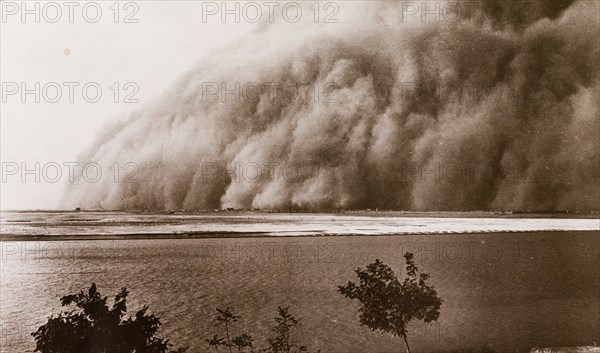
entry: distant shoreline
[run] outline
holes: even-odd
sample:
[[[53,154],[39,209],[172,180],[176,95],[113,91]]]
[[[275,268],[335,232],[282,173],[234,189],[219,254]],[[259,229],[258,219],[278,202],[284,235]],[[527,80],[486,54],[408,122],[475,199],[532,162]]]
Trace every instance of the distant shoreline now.
[[[0,210],[0,213],[116,213],[138,215],[198,215],[209,216],[213,215],[260,214],[266,214],[270,215],[277,214],[285,215],[290,214],[323,215],[329,214],[343,216],[398,217],[470,218],[562,218],[585,219],[600,219],[600,211],[488,211],[405,211],[383,210],[326,210],[320,211],[282,210],[235,209],[231,210],[199,210],[195,211],[185,210],[162,211],[148,210]]]
[[[500,235],[504,234],[507,235],[541,233],[581,233],[598,234],[600,237],[600,229],[598,230],[535,230],[501,231],[494,230],[488,231],[475,231],[471,232],[467,231],[453,232],[409,232],[382,234],[354,234],[350,233],[340,234],[325,233],[319,234],[309,234],[291,235],[279,234],[275,235],[268,232],[197,232],[175,233],[150,233],[146,234],[142,233],[122,234],[91,235],[0,235],[0,242],[15,241],[87,241],[110,240],[154,240],[211,239],[244,239],[269,238],[273,239],[308,238],[313,238],[370,237],[395,237],[421,235],[425,236],[434,235],[486,235],[495,234]]]

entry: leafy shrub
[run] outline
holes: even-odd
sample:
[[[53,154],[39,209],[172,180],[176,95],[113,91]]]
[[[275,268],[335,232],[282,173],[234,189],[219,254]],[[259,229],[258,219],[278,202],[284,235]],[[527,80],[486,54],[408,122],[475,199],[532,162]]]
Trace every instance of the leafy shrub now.
[[[62,306],[75,305],[76,310],[50,316],[46,324],[42,325],[32,335],[36,342],[35,352],[48,353],[165,353],[184,353],[186,348],[171,350],[169,341],[155,336],[161,324],[159,318],[152,314],[146,314],[149,307],[145,306],[135,314],[134,318],[125,318],[128,292],[124,286],[116,296],[111,309],[107,304],[107,297],[102,297],[93,282],[87,293],[81,292],[64,296],[60,299]]]
[[[429,274],[425,273],[418,274],[418,269],[414,262],[412,253],[407,252],[404,256],[407,276],[402,283],[398,279],[391,268],[378,259],[366,266],[366,270],[358,267],[355,271],[359,279],[359,284],[349,281],[346,286],[339,286],[338,291],[349,299],[356,299],[361,302],[362,306],[359,310],[360,314],[360,324],[368,327],[372,330],[390,333],[393,336],[401,336],[404,340],[406,351],[410,353],[407,337],[407,324],[415,319],[427,322],[435,321],[439,318],[440,310],[443,300],[438,297],[434,287],[428,284]]]
[[[268,347],[261,349],[255,347],[253,337],[246,333],[230,339],[231,327],[233,323],[237,322],[240,316],[235,315],[233,308],[228,307],[224,309],[217,308],[217,316],[215,326],[224,326],[225,330],[224,336],[216,334],[205,341],[218,353],[220,347],[226,347],[230,353],[233,353],[233,348],[239,353],[245,352],[247,348],[250,353],[262,352],[273,353],[294,353],[307,352],[306,346],[296,344],[292,339],[292,334],[301,324],[302,318],[297,318],[291,314],[288,307],[278,307],[278,316],[274,318],[275,324],[271,329],[275,336],[268,338]]]

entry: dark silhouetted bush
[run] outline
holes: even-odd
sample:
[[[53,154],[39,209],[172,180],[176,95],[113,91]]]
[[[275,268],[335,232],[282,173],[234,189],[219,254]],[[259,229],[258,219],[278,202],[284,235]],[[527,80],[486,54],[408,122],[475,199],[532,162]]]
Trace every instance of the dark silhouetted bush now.
[[[356,299],[361,302],[362,306],[359,310],[360,314],[360,324],[368,327],[372,330],[390,333],[393,336],[401,336],[404,340],[406,351],[410,353],[407,337],[407,324],[415,319],[427,322],[435,321],[439,318],[440,310],[443,300],[438,297],[434,287],[428,284],[429,274],[425,273],[418,274],[418,269],[414,262],[412,253],[407,252],[404,256],[407,276],[402,283],[398,279],[391,268],[378,259],[373,263],[367,265],[365,269],[359,268],[355,271],[359,279],[359,284],[350,281],[347,285],[339,287],[339,292],[349,299]]]
[[[205,341],[218,353],[220,347],[225,347],[232,353],[234,348],[239,353],[246,352],[246,348],[251,353],[261,352],[274,353],[294,353],[307,352],[306,346],[296,344],[292,339],[292,334],[301,324],[301,318],[297,318],[290,313],[288,307],[278,307],[278,316],[274,318],[275,324],[271,329],[275,336],[268,338],[268,347],[261,349],[255,347],[253,337],[245,333],[230,339],[231,327],[233,323],[237,322],[240,317],[235,314],[233,308],[228,307],[224,309],[217,308],[217,316],[215,326],[219,327],[224,326],[225,330],[224,336],[214,335]]]
[[[253,349],[253,337],[247,334],[243,334],[232,339],[230,337],[231,324],[237,322],[240,316],[235,315],[234,308],[227,307],[226,309],[216,309],[218,313],[216,320],[216,326],[225,325],[225,337],[220,337],[216,334],[211,338],[206,340],[209,346],[213,347],[216,352],[219,352],[219,347],[223,346],[228,348],[229,352],[232,353],[232,349],[235,348],[239,353],[244,352],[245,348]]]
[[[274,318],[277,324],[270,329],[275,333],[275,337],[268,338],[269,346],[266,350],[267,352],[278,353],[282,353],[303,352],[307,351],[307,347],[294,344],[291,340],[291,333],[302,324],[300,322],[302,318],[296,318],[289,312],[289,307],[278,307],[278,316]]]
[[[187,349],[170,350],[171,345],[168,340],[156,337],[157,331],[161,324],[159,318],[151,314],[146,314],[149,307],[145,306],[135,314],[134,318],[124,318],[127,310],[126,300],[128,292],[124,287],[115,297],[114,302],[111,309],[107,304],[107,297],[102,297],[93,282],[87,293],[82,292],[64,296],[60,299],[62,306],[75,305],[76,309],[71,311],[50,316],[47,323],[39,327],[32,335],[36,342],[35,352],[48,353],[175,353],[183,353]]]

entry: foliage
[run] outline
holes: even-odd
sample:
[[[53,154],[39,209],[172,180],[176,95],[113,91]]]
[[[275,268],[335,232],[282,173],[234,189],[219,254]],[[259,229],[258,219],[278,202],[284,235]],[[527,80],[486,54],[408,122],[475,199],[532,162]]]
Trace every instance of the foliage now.
[[[358,267],[355,271],[359,279],[359,284],[349,281],[346,286],[339,286],[339,292],[349,299],[356,299],[363,305],[360,309],[360,324],[368,327],[372,330],[390,333],[393,336],[401,336],[404,340],[407,352],[410,352],[407,337],[407,324],[415,319],[427,322],[435,321],[439,318],[440,310],[443,300],[438,297],[434,287],[428,284],[429,274],[425,273],[418,274],[418,269],[414,262],[412,253],[407,252],[404,256],[407,276],[402,283],[398,279],[391,268],[378,259],[366,266],[366,270]]]
[[[291,342],[290,336],[293,331],[301,325],[301,318],[296,319],[293,315],[289,313],[289,307],[278,307],[278,317],[275,317],[276,324],[271,330],[276,334],[275,337],[268,339],[269,347],[266,352],[279,353],[304,352],[308,349],[306,346],[299,346]]]
[[[251,350],[253,347],[253,337],[247,334],[243,334],[232,339],[230,337],[230,333],[231,325],[239,320],[240,316],[235,315],[234,308],[227,307],[226,309],[221,309],[217,308],[218,315],[216,319],[216,325],[225,325],[225,337],[220,337],[215,334],[212,338],[205,340],[209,345],[214,348],[216,352],[219,352],[219,347],[223,346],[227,347],[230,353],[233,352],[233,348],[235,347],[239,353],[243,352],[247,348]]]
[[[253,338],[250,336],[246,334],[242,334],[242,335],[235,337],[232,341],[233,346],[237,348],[238,352],[242,352],[245,348],[249,348],[249,349],[253,348]]]
[[[75,305],[76,309],[71,311],[50,316],[47,323],[41,326],[32,334],[36,342],[35,352],[48,353],[182,353],[187,349],[170,350],[171,344],[166,340],[155,336],[161,324],[159,318],[152,314],[147,314],[148,306],[145,306],[135,314],[134,318],[125,318],[128,292],[124,286],[116,296],[111,309],[107,304],[107,297],[102,297],[93,282],[87,293],[81,292],[64,296],[60,300],[62,306]]]
[[[259,352],[276,353],[294,353],[307,352],[307,347],[294,343],[291,338],[292,334],[301,324],[301,318],[297,318],[291,314],[288,307],[278,307],[278,316],[274,318],[275,325],[271,327],[271,331],[276,334],[272,337],[268,338],[268,347],[261,349],[255,347],[253,337],[245,333],[230,339],[231,327],[233,323],[237,322],[240,316],[235,315],[233,308],[228,307],[224,309],[217,308],[218,315],[216,321],[216,326],[225,326],[225,335],[222,337],[216,334],[205,341],[218,353],[220,347],[226,347],[231,353],[235,347],[238,353],[246,352],[246,348],[251,353]]]

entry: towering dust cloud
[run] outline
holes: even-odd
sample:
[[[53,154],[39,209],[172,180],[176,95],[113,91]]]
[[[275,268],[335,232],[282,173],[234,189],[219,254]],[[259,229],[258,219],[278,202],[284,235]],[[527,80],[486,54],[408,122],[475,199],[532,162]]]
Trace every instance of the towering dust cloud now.
[[[274,23],[259,25],[252,34],[212,55],[187,72],[158,102],[105,130],[81,157],[81,163],[96,162],[105,165],[130,161],[140,166],[133,184],[106,180],[93,184],[80,179],[68,187],[64,200],[64,207],[119,209],[209,209],[223,207],[276,209],[362,209],[369,208],[419,210],[599,210],[600,155],[599,8],[598,1],[511,1],[481,1],[469,12],[455,13],[451,20],[420,16],[404,2],[341,2],[339,13],[347,16],[338,25]],[[512,11],[524,3],[531,7],[525,11]]]

